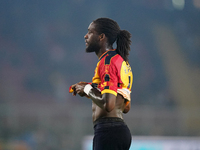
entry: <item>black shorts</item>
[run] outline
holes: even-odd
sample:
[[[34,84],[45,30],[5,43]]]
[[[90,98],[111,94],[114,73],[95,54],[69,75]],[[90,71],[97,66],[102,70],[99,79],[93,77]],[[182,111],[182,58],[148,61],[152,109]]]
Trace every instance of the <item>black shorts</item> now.
[[[129,150],[131,143],[132,137],[129,129],[123,120],[119,118],[112,117],[110,118],[106,118],[96,119],[98,120],[94,122],[94,131],[93,146],[93,150]]]

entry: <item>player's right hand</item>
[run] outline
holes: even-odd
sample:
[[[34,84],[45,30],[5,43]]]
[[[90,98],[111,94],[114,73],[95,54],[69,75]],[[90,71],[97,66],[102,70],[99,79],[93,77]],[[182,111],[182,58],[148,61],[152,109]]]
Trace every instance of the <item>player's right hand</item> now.
[[[75,96],[76,96],[77,93],[75,88],[76,84],[72,85],[69,87],[69,93],[72,93],[74,97]]]

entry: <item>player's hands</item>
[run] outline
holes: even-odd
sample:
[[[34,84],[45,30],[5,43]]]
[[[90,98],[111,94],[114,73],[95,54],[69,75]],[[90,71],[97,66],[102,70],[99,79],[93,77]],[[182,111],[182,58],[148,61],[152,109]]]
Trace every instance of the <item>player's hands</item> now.
[[[69,93],[72,93],[73,96],[76,96],[77,93],[75,87],[76,84],[72,85],[69,87]]]
[[[82,97],[85,96],[87,96],[83,90],[84,90],[85,85],[89,84],[86,82],[80,82],[75,84],[71,86],[70,87],[69,91],[71,94],[72,92],[75,97],[77,93],[78,94]]]
[[[80,83],[76,84],[75,88],[77,93],[81,96],[81,97],[86,96],[86,92],[85,94],[84,89],[85,85],[89,84],[85,82],[78,82]]]

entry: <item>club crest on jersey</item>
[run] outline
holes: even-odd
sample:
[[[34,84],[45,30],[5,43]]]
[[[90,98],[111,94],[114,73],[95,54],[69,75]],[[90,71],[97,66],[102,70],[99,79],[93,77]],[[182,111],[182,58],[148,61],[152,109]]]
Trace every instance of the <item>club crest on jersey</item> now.
[[[109,71],[109,65],[105,65],[105,73],[107,74]]]
[[[113,86],[114,84],[111,82],[103,82],[101,85],[101,87],[109,86]]]

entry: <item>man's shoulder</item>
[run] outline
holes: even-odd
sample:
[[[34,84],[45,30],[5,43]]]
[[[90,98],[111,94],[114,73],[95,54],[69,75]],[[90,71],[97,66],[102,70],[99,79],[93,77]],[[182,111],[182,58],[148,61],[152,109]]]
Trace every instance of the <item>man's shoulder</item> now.
[[[106,54],[105,60],[105,64],[113,64],[120,63],[124,60],[123,59],[116,51],[117,50],[112,50],[114,51],[109,51],[107,56]]]

